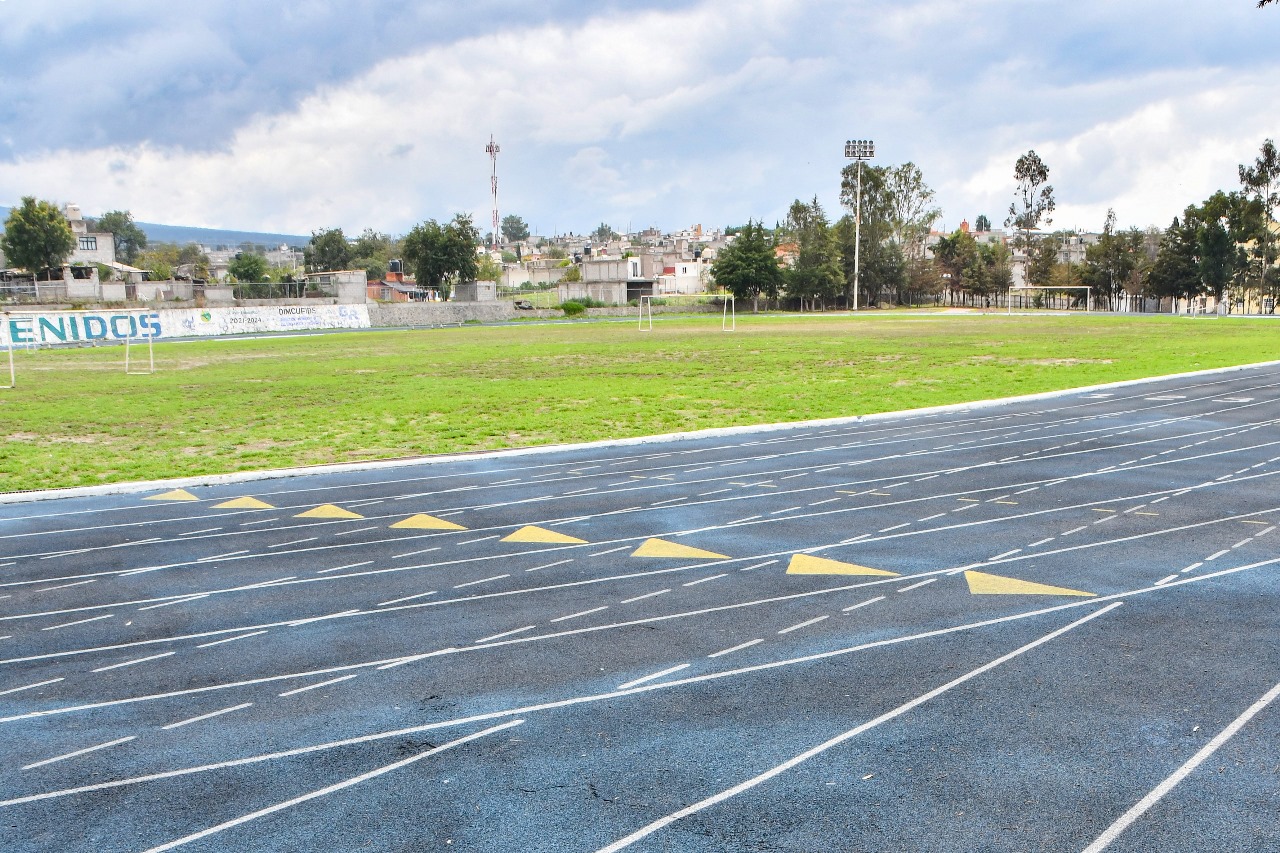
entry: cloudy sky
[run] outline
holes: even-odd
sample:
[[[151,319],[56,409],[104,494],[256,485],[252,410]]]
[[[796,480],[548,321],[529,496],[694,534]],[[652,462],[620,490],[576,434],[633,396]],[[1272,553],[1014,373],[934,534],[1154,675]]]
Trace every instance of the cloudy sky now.
[[[603,221],[618,229],[777,220],[793,199],[817,197],[836,214],[844,139],[874,138],[880,163],[916,162],[937,192],[947,228],[983,213],[1002,222],[1013,193],[1013,161],[1032,147],[1048,162],[1059,203],[1055,226],[1097,229],[1111,206],[1122,225],[1164,225],[1187,204],[1237,184],[1237,164],[1252,161],[1265,137],[1280,138],[1280,8],[1255,9],[1255,0],[859,0],[590,0],[436,2],[432,0],[213,0],[0,0],[0,205],[27,195],[80,204],[89,215],[122,207],[147,222],[299,233],[332,226],[403,233],[416,222],[470,211],[484,232],[490,217],[488,138],[497,137],[502,213],[520,213],[538,233],[585,232]]]

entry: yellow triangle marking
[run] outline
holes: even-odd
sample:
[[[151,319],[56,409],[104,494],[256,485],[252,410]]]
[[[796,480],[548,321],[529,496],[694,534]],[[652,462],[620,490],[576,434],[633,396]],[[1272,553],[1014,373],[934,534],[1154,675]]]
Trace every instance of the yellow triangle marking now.
[[[829,559],[817,557],[805,554],[794,554],[791,560],[786,573],[791,574],[814,575],[853,575],[884,576],[897,577],[897,573]]]
[[[358,514],[331,504],[326,504],[299,514],[293,517],[300,518],[356,519],[365,517]]]
[[[725,555],[680,544],[656,538],[650,538],[639,547],[631,556],[638,557],[713,559],[730,559]]]
[[[265,509],[274,508],[272,505],[252,497],[244,497],[226,501],[216,505],[215,508],[250,509]]]
[[[1095,597],[1093,593],[1042,584],[970,570],[964,573],[971,593],[975,595],[1054,595],[1084,597]]]
[[[184,489],[178,489],[148,497],[144,500],[165,501],[196,501],[201,500],[197,497]]]
[[[525,526],[499,541],[510,542],[555,544],[587,544],[586,540],[577,538],[536,526]]]
[[[450,530],[466,530],[464,526],[429,515],[423,514],[417,514],[389,526],[392,528],[401,529]]]

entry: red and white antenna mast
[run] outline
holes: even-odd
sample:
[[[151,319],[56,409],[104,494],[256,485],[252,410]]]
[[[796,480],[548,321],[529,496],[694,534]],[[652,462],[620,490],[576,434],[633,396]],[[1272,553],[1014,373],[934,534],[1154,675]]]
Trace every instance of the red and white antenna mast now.
[[[499,229],[497,158],[500,148],[496,143],[492,134],[490,140],[485,150],[490,156],[492,168],[491,183],[492,207],[492,245],[494,250],[498,249]]]

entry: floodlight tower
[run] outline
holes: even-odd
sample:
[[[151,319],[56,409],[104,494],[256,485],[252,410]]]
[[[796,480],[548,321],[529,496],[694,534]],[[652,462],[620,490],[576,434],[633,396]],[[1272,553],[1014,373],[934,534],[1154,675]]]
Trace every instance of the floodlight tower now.
[[[858,169],[855,220],[855,265],[854,298],[853,310],[857,312],[859,305],[860,255],[860,209],[862,174],[862,161],[872,159],[875,154],[875,145],[873,140],[848,140],[845,145],[844,154],[846,158],[857,160]]]
[[[485,150],[489,155],[492,167],[491,180],[492,210],[492,246],[495,251],[498,247],[499,221],[498,198],[497,159],[500,148],[496,143],[492,134],[490,140]]]

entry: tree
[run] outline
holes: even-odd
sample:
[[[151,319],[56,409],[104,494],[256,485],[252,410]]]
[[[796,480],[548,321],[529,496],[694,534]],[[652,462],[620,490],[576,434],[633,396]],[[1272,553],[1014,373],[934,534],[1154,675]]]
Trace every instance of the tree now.
[[[522,242],[528,239],[530,235],[529,225],[520,216],[512,214],[503,217],[501,221],[500,230],[506,242]]]
[[[784,275],[788,295],[798,297],[802,302],[807,298],[813,303],[823,303],[836,297],[842,289],[843,279],[837,260],[835,242],[826,216],[816,196],[810,203],[806,204],[798,200],[793,203],[788,219],[788,229],[795,237],[798,249],[796,262]]]
[[[1262,145],[1260,154],[1252,167],[1239,166],[1239,180],[1245,191],[1253,193],[1261,210],[1261,227],[1260,242],[1256,237],[1254,253],[1259,261],[1259,285],[1263,293],[1269,292],[1269,285],[1273,277],[1272,270],[1276,255],[1272,247],[1272,226],[1275,208],[1280,202],[1280,160],[1274,141],[1268,138]]]
[[[1010,205],[1005,225],[1015,227],[1019,234],[1017,245],[1029,259],[1032,252],[1032,232],[1037,230],[1042,221],[1046,226],[1052,224],[1051,215],[1056,208],[1053,187],[1047,183],[1049,168],[1032,149],[1016,160],[1014,175],[1017,187],[1014,200]]]
[[[1026,276],[1026,282],[1031,285],[1045,286],[1051,283],[1058,261],[1059,253],[1061,249],[1061,239],[1056,235],[1051,235],[1036,242],[1033,246],[1033,251],[1027,265]]]
[[[350,269],[352,261],[352,249],[341,228],[314,230],[308,245],[304,249],[304,263],[310,271],[329,271]]]
[[[909,162],[898,166],[863,167],[862,172],[861,226],[857,229],[860,235],[860,259],[869,304],[879,301],[883,292],[890,292],[898,304],[906,303],[908,282],[919,284],[936,280],[925,259],[925,241],[933,224],[942,213],[933,205],[934,191],[925,183],[920,169]],[[841,202],[848,210],[855,211],[858,174],[856,162],[842,169]],[[853,259],[846,259],[843,263],[850,270]],[[852,282],[852,275],[847,272],[847,280]]]
[[[12,209],[6,221],[3,235],[0,235],[0,249],[4,254],[9,265],[25,269],[35,275],[43,275],[50,281],[52,268],[61,268],[75,248],[76,239],[65,217],[55,204],[26,195],[20,206]]]
[[[146,233],[136,225],[130,212],[117,210],[105,213],[95,221],[94,228],[99,231],[112,233],[116,260],[132,266],[141,251],[147,247],[148,241]]]
[[[592,233],[594,240],[599,243],[606,243],[616,235],[612,228],[606,223],[602,222]]]
[[[266,258],[259,254],[247,252],[240,252],[228,265],[228,273],[233,276],[239,282],[260,282],[265,280],[268,266]]]
[[[891,229],[891,237],[901,247],[904,254],[908,259],[923,257],[925,241],[934,222],[941,217],[941,210],[934,205],[935,191],[924,182],[921,170],[910,161],[899,166],[888,168],[885,172],[881,193],[885,217]]]
[[[415,226],[403,240],[403,253],[406,261],[419,283],[436,288],[444,299],[448,299],[455,283],[477,280],[478,260],[475,249],[479,235],[469,215],[459,214],[450,222],[443,226],[433,219]]]
[[[1171,297],[1189,299],[1200,291],[1200,278],[1196,254],[1197,238],[1195,223],[1181,222],[1175,217],[1171,225],[1162,235],[1155,260],[1147,272],[1146,279],[1146,292],[1157,298]]]
[[[748,221],[732,242],[719,252],[711,268],[712,275],[718,285],[726,289],[737,298],[753,300],[753,312],[758,311],[759,297],[775,298],[783,284],[783,274],[776,257],[772,240],[768,239],[761,223]]]
[[[1115,231],[1116,216],[1113,210],[1109,208],[1102,233],[1097,243],[1086,248],[1083,281],[1092,289],[1104,295],[1109,305],[1114,308],[1127,284],[1141,278],[1135,275],[1145,259],[1144,246],[1144,233],[1135,228],[1119,233]]]
[[[979,233],[983,233],[991,231],[991,220],[984,214],[980,214],[975,221],[975,231]]]

